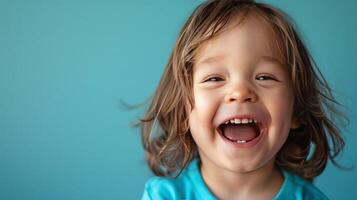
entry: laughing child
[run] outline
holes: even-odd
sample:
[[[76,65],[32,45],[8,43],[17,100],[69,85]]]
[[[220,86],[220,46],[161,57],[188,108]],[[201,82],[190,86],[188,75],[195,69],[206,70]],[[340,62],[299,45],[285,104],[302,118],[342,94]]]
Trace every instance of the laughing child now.
[[[140,121],[142,140],[149,167],[156,176],[147,181],[142,199],[174,199],[250,199],[328,199],[312,182],[314,178],[322,173],[329,159],[335,164],[335,158],[344,147],[344,141],[335,121],[329,117],[331,113],[337,117],[343,115],[335,109],[337,104],[327,83],[319,71],[297,32],[293,23],[282,11],[269,5],[247,0],[209,0],[200,4],[189,18],[183,27],[160,82],[145,116]],[[330,139],[333,145],[328,144]]]

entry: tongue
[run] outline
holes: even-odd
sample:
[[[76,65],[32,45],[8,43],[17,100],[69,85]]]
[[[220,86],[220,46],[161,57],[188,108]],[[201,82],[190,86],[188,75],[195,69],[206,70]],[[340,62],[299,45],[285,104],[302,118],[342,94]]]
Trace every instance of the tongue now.
[[[257,136],[257,132],[254,126],[252,125],[241,125],[243,124],[237,125],[232,124],[228,124],[224,126],[223,130],[223,134],[229,139],[235,141],[239,140],[243,140],[248,141],[253,139]]]

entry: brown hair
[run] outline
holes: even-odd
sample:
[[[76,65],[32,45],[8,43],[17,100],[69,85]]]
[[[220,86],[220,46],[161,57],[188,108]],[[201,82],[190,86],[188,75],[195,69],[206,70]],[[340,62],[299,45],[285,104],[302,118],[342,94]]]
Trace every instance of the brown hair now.
[[[220,34],[237,15],[243,20],[252,14],[256,14],[273,30],[277,44],[285,59],[285,63],[291,76],[295,100],[294,115],[302,125],[297,130],[292,130],[286,142],[276,156],[276,165],[294,173],[308,180],[312,180],[325,169],[328,158],[336,165],[335,157],[341,152],[345,144],[336,123],[341,119],[348,121],[347,117],[335,107],[340,105],[334,98],[330,88],[295,30],[292,20],[282,11],[269,5],[248,0],[213,0],[204,2],[197,7],[182,28],[172,53],[145,115],[136,125],[141,125],[142,143],[145,150],[148,164],[155,175],[162,176],[168,176],[178,172],[178,176],[192,159],[198,156],[196,144],[190,134],[188,116],[194,105],[192,90],[192,72],[195,52],[202,43]]]

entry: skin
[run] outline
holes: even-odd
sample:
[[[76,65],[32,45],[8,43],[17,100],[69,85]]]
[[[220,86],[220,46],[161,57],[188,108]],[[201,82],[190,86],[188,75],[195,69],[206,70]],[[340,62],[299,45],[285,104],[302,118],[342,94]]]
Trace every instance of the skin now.
[[[212,193],[219,199],[272,199],[278,192],[283,182],[283,175],[274,164],[276,154],[284,144],[288,136],[290,128],[296,128],[298,125],[292,116],[293,112],[294,97],[290,78],[286,66],[284,66],[281,58],[275,49],[273,35],[260,21],[253,17],[249,18],[237,26],[232,25],[223,33],[201,45],[195,56],[196,62],[193,69],[193,92],[195,104],[189,116],[190,131],[194,140],[198,147],[198,151],[202,162],[201,171],[203,179]],[[266,132],[256,146],[249,148],[235,148],[225,143],[216,131],[216,127],[230,115],[255,113],[266,125]],[[261,59],[269,57],[274,59]]]

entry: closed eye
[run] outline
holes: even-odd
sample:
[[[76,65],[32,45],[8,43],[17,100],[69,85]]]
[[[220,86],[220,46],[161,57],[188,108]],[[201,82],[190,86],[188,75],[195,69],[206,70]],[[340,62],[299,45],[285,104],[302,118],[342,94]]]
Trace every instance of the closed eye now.
[[[266,75],[263,75],[256,77],[256,81],[257,80],[263,81],[270,80],[276,81],[281,82],[279,81],[275,78],[271,76]]]
[[[223,79],[219,77],[211,77],[207,79],[203,82],[216,82],[224,80]]]

